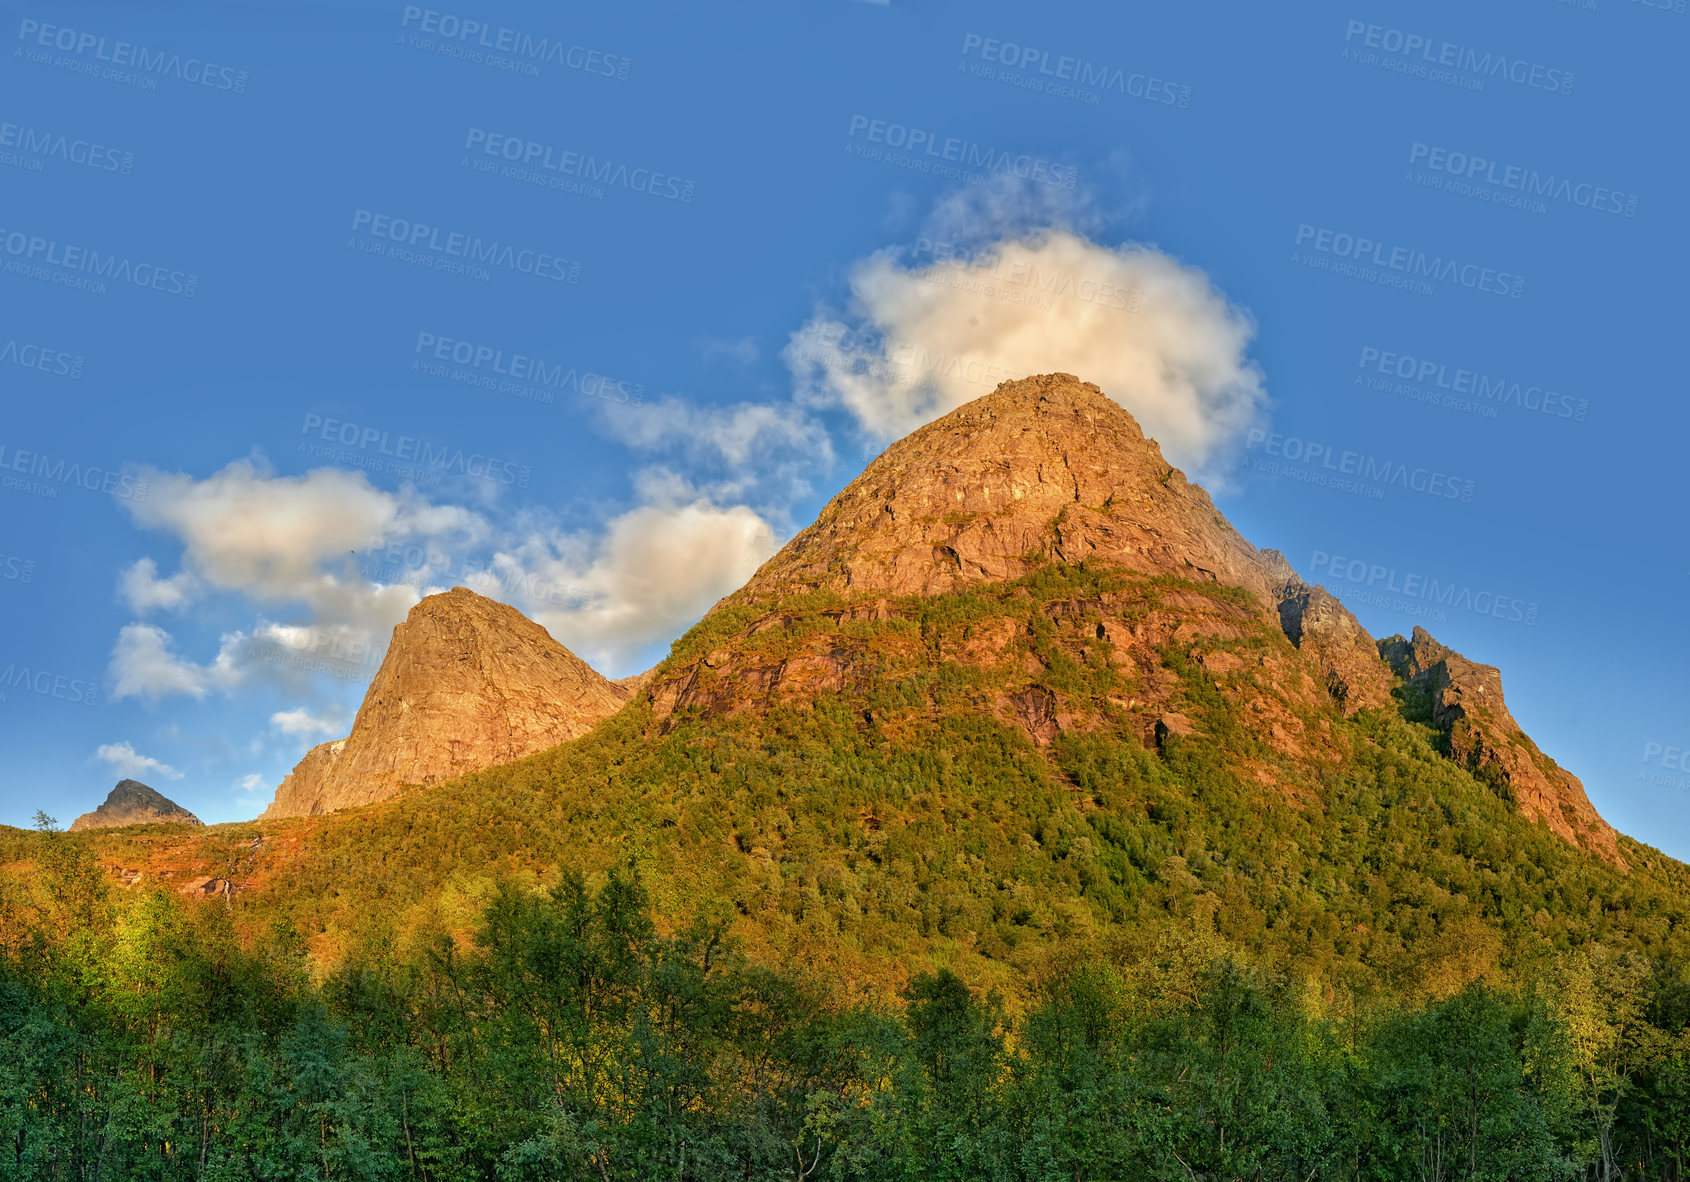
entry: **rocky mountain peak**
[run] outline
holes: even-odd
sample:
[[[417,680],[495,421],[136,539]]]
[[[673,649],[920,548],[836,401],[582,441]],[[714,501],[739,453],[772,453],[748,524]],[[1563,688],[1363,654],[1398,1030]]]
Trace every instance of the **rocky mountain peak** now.
[[[1278,551],[1256,549],[1218,512],[1208,494],[1167,461],[1129,412],[1097,386],[1063,372],[1008,382],[894,443],[738,591],[717,606],[774,601],[794,592],[822,588],[851,596],[939,594],[971,584],[1013,579],[1042,564],[1100,562],[1134,574],[1177,578],[1245,589],[1268,618],[1314,659],[1326,684],[1346,712],[1389,703],[1390,679],[1371,638],[1335,597],[1303,583]]]
[[[577,737],[620,708],[629,693],[604,678],[516,609],[458,587],[421,600],[395,629],[383,663],[372,682],[347,738],[321,744],[309,751],[282,784],[264,817],[310,815],[383,799],[408,784],[427,784],[518,758]]]
[[[729,600],[760,599],[820,586],[847,593],[936,594],[973,582],[1009,579],[1052,559],[1072,563],[1098,556],[1143,573],[1220,580],[1268,593],[1268,576],[1258,552],[1221,517],[1205,492],[1170,464],[1125,409],[1092,384],[1058,372],[1011,382],[896,441],[825,507],[815,523],[795,537]]]
[[[102,804],[92,811],[75,818],[70,827],[71,832],[154,823],[184,823],[194,825],[203,824],[196,816],[144,783],[131,779],[125,779],[118,782]]]

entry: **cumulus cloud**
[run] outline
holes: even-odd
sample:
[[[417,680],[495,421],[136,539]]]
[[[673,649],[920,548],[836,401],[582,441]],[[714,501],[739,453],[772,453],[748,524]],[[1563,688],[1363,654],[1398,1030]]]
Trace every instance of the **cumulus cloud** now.
[[[121,629],[108,672],[113,698],[183,695],[199,699],[258,679],[304,697],[315,673],[363,681],[376,671],[393,627],[421,597],[459,584],[512,603],[600,668],[620,668],[651,643],[672,639],[720,597],[740,585],[777,546],[774,529],[756,509],[732,502],[733,477],[702,487],[662,470],[648,471],[637,481],[636,504],[597,529],[564,529],[550,510],[537,506],[497,524],[462,506],[428,503],[412,490],[391,493],[372,487],[363,474],[324,469],[285,478],[243,459],[204,479],[151,472],[148,504],[133,509],[138,522],[172,533],[181,542],[183,575],[162,581],[150,559],[134,565],[124,578],[137,589],[132,606],[165,602],[164,584],[240,594],[262,610],[250,629],[223,635],[216,656],[203,665],[181,654],[171,633],[141,620]],[[795,407],[691,408],[677,401],[657,414],[669,426],[626,428],[634,446],[677,448],[730,469],[756,469],[761,480],[778,464],[758,462],[778,451],[790,457],[828,453],[826,435]],[[315,704],[274,714],[270,729],[295,737],[313,737],[345,728]]]
[[[394,494],[372,486],[364,473],[323,467],[298,476],[278,476],[249,460],[238,460],[202,481],[185,474],[148,471],[149,496],[129,507],[140,525],[170,530],[183,543],[185,564],[213,588],[235,590],[260,600],[307,603],[318,610],[344,619],[361,615],[390,621],[397,602],[382,602],[381,589],[359,576],[349,556],[382,540],[452,537],[470,543],[486,533],[486,522],[474,511],[456,506],[431,504],[410,489]]]
[[[1038,373],[1068,371],[1096,384],[1135,415],[1172,461],[1197,474],[1215,476],[1227,451],[1256,420],[1266,401],[1262,375],[1245,354],[1254,330],[1249,316],[1229,303],[1203,272],[1149,246],[1131,243],[1110,247],[1067,228],[1026,229],[977,246],[968,234],[969,216],[994,226],[1025,214],[1005,197],[1006,208],[951,210],[939,221],[955,232],[953,239],[924,238],[916,251],[883,250],[859,262],[849,274],[849,309],[842,315],[818,314],[792,336],[785,353],[802,402],[845,407],[872,436],[892,439],[993,390],[999,382]]]
[[[118,743],[101,745],[96,752],[96,757],[109,765],[123,778],[137,778],[147,774],[172,780],[181,779],[183,773],[156,759],[138,753],[128,741]]]
[[[149,498],[128,506],[138,524],[171,533],[183,547],[181,572],[163,580],[153,559],[143,558],[123,572],[119,588],[135,612],[180,605],[208,589],[236,593],[260,605],[288,607],[306,616],[302,623],[259,622],[250,634],[224,635],[216,659],[203,666],[176,654],[172,636],[155,626],[135,622],[121,630],[110,668],[114,696],[156,699],[176,694],[199,698],[257,676],[298,689],[316,668],[350,676],[375,664],[391,630],[420,598],[417,587],[400,577],[373,577],[358,565],[358,553],[419,538],[438,548],[474,546],[490,533],[484,517],[462,506],[430,503],[409,487],[393,493],[374,487],[363,473],[322,467],[298,476],[278,476],[252,460],[238,460],[206,478],[148,470]]]
[[[154,610],[175,610],[185,606],[193,600],[198,591],[198,582],[190,572],[182,571],[166,579],[159,579],[157,564],[151,557],[143,557],[121,572],[119,580],[119,594],[132,611],[142,615]]]
[[[633,672],[629,665],[646,646],[678,636],[722,596],[738,588],[778,548],[774,529],[746,505],[722,506],[702,498],[681,502],[659,496],[611,520],[602,535],[534,533],[496,556],[486,578],[490,583],[520,590],[512,599],[566,646],[603,671]]]
[[[171,635],[155,625],[133,622],[121,629],[108,668],[112,699],[135,697],[154,701],[174,694],[202,698],[213,689],[228,689],[242,681],[245,673],[238,659],[247,638],[241,633],[224,634],[216,659],[204,666],[185,659],[176,653]]]
[[[315,713],[305,706],[290,710],[275,712],[270,716],[270,724],[276,731],[289,736],[309,738],[319,735],[337,734],[345,728],[343,716],[336,712]]]

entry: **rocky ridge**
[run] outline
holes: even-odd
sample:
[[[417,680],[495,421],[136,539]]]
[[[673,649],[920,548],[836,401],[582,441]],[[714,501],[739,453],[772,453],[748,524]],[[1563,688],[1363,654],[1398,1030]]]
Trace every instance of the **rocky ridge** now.
[[[1595,812],[1578,778],[1556,764],[1524,733],[1506,706],[1498,668],[1471,661],[1438,642],[1421,627],[1415,627],[1410,640],[1397,635],[1378,642],[1381,655],[1410,689],[1424,696],[1432,725],[1445,734],[1449,756],[1511,801],[1528,818],[1539,821],[1567,841],[1593,849],[1611,861],[1622,862],[1613,829]]]
[[[609,682],[517,610],[461,587],[422,599],[394,631],[390,646],[357,714],[349,736],[313,747],[283,782],[262,818],[311,815],[381,800],[412,784],[429,784],[518,758],[578,737],[624,705],[629,689]]]

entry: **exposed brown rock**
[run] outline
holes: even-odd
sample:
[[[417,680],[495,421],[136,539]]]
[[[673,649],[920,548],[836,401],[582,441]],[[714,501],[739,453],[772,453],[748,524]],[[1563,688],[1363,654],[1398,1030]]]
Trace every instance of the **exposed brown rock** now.
[[[631,698],[635,696],[649,683],[656,671],[656,666],[639,674],[609,680],[611,685],[622,692],[626,698]]]
[[[349,737],[313,747],[283,782],[264,818],[311,815],[384,799],[408,784],[428,784],[524,756],[580,736],[621,707],[629,691],[606,680],[516,609],[460,588],[422,600],[395,629],[387,654],[363,701]]]
[[[959,645],[949,647],[945,654],[968,663],[988,666],[1000,664],[1007,660],[1013,649],[1014,642],[1021,631],[1020,622],[1007,617],[996,617],[974,624]]]
[[[1609,860],[1623,865],[1613,829],[1597,814],[1578,779],[1541,752],[1514,720],[1505,702],[1498,668],[1473,662],[1436,641],[1424,628],[1416,627],[1410,640],[1397,635],[1379,642],[1380,652],[1407,685],[1428,695],[1432,725],[1447,734],[1449,756],[1508,798],[1526,817],[1541,821],[1565,840],[1594,850]]]
[[[1166,712],[1161,714],[1155,719],[1153,727],[1153,738],[1158,750],[1162,747],[1169,735],[1189,736],[1196,732],[1192,721],[1180,713]]]
[[[747,710],[761,709],[776,701],[804,701],[819,692],[866,687],[872,670],[858,668],[852,650],[822,638],[812,638],[789,654],[777,658],[757,651],[715,650],[674,676],[653,683],[652,702],[660,733],[667,733],[669,720],[678,713],[696,709],[709,717],[729,717]],[[772,616],[752,625],[746,636],[768,630]]]
[[[1048,746],[1063,730],[1058,714],[1056,697],[1047,687],[1035,685],[1022,691],[1000,697],[996,705],[999,715],[1019,726],[1038,747]]]
[[[170,823],[203,824],[196,816],[148,786],[132,779],[125,779],[118,782],[105,801],[94,810],[75,819],[69,828],[72,832],[143,824]]]
[[[237,885],[223,878],[202,875],[190,879],[176,888],[178,894],[188,898],[203,899],[218,897],[230,897],[240,889]]]

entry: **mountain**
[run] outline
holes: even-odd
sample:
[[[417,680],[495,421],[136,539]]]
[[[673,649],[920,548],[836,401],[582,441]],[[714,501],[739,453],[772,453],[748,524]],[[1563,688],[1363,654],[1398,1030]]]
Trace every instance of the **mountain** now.
[[[237,911],[256,933],[275,923],[305,933],[322,969],[360,961],[376,941],[414,948],[474,930],[475,905],[505,877],[531,885],[632,871],[649,891],[665,931],[715,917],[751,960],[806,974],[847,996],[885,1000],[921,966],[947,965],[974,984],[1025,999],[1058,958],[1112,956],[1167,926],[1208,933],[1294,976],[1441,996],[1547,950],[1592,946],[1669,959],[1690,957],[1690,869],[1605,825],[1577,782],[1519,730],[1495,669],[1461,657],[1423,633],[1377,642],[1326,589],[1302,581],[1278,552],[1252,546],[1098,387],[1056,373],[1013,382],[894,443],[741,588],[718,602],[655,669],[619,686],[603,682],[513,610],[460,591],[424,601],[400,629],[349,739],[303,761],[262,822],[217,833],[244,886]],[[206,846],[170,851],[119,835],[101,846],[107,865],[218,869]],[[443,736],[483,736],[545,704],[553,710],[504,747],[484,740],[454,766]],[[520,651],[521,678],[475,653]],[[560,704],[567,666],[589,707]]]
[[[840,623],[894,619],[887,596],[943,596],[1020,579],[1041,568],[1093,566],[1132,579],[1128,586],[1053,602],[1044,613],[1065,659],[1082,665],[1100,662],[1134,681],[1130,698],[1065,691],[1052,684],[1052,663],[1027,650],[1030,625],[1007,613],[981,619],[944,656],[960,663],[1020,670],[982,709],[1022,729],[1035,744],[1120,726],[1146,737],[1193,730],[1161,655],[1169,646],[1185,647],[1210,681],[1235,702],[1286,769],[1327,745],[1302,712],[1308,706],[1333,705],[1343,714],[1392,705],[1394,675],[1436,698],[1432,722],[1452,738],[1450,756],[1506,793],[1525,816],[1567,840],[1619,862],[1614,833],[1592,808],[1579,781],[1539,753],[1506,710],[1498,671],[1455,655],[1417,629],[1414,642],[1377,643],[1333,595],[1300,579],[1277,551],[1256,549],[1218,513],[1206,492],[1170,465],[1128,412],[1094,385],[1055,373],[1007,384],[894,443],[738,591],[715,606],[712,618],[749,617],[705,655],[666,665],[652,681],[652,707],[661,731],[685,715],[725,716],[852,687],[867,689],[884,671],[877,645],[830,636],[773,660],[767,634],[793,626],[782,601],[817,592],[873,602],[829,614]],[[1280,633],[1292,646],[1240,657],[1227,644],[1265,631]],[[1190,582],[1192,590],[1146,595],[1147,580]],[[1294,779],[1257,767],[1274,783]]]
[[[1414,1178],[1432,1161],[1490,1178],[1666,1177],[1690,1154],[1690,868],[1605,825],[1577,782],[1524,734],[1504,701],[1502,675],[1417,631],[1376,642],[1337,598],[1243,538],[1100,390],[1062,374],[1013,382],[893,444],[741,589],[721,600],[647,675],[606,684],[514,611],[459,590],[423,601],[400,628],[350,737],[295,772],[265,819],[196,831],[0,832],[1,1056],[23,1065],[10,1152],[21,1161],[107,1161],[109,1176],[201,1176],[210,1164],[294,1176],[352,1160],[383,1176],[493,1177]]]
[[[91,812],[79,816],[69,827],[72,832],[158,823],[184,823],[198,826],[203,824],[198,818],[149,786],[132,779],[120,780],[103,803]]]
[[[1166,462],[1129,413],[1090,384],[1058,373],[1009,383],[894,443],[742,588],[712,610],[744,608],[812,590],[848,596],[940,595],[976,585],[1015,579],[1045,565],[1105,564],[1125,574],[1243,590],[1261,620],[1283,621],[1347,710],[1387,702],[1390,677],[1365,632],[1335,599],[1302,583],[1277,552],[1256,550],[1218,513],[1207,494]],[[1193,636],[1212,625],[1227,628],[1197,601],[1152,619],[1130,621],[1116,609],[1131,609],[1132,595],[1070,606],[1069,615],[1097,612],[1097,636],[1125,661],[1132,646],[1154,646],[1184,623]],[[724,668],[703,687],[697,667],[659,679],[656,698],[659,717],[712,696],[722,701],[763,692]],[[1011,638],[975,637],[972,652],[986,654]],[[748,681],[788,678],[793,671],[760,668]],[[704,663],[715,671],[729,655],[721,652]],[[749,637],[779,618],[755,622]]]
[[[578,737],[623,706],[629,691],[606,680],[515,609],[461,587],[422,599],[395,629],[385,658],[366,694],[349,736],[311,748],[281,785],[262,819],[318,814],[381,800],[408,784],[429,784],[514,759]]]

